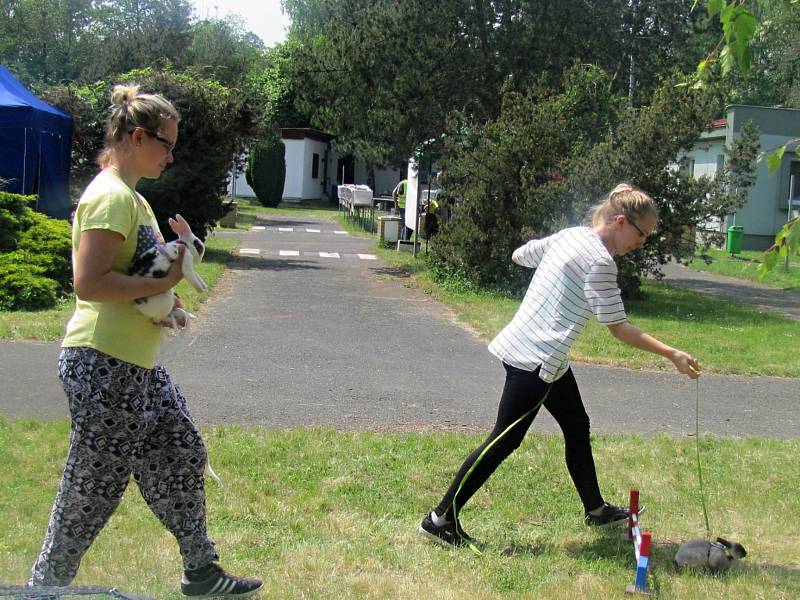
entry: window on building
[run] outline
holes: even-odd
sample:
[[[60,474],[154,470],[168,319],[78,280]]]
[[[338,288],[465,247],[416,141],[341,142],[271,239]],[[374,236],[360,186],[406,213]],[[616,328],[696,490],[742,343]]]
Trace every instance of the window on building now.
[[[796,210],[800,209],[800,162],[796,161],[792,161],[790,167],[789,194],[792,200],[792,209]]]
[[[717,155],[716,166],[716,171],[715,176],[719,176],[722,175],[725,167],[725,154]]]
[[[312,159],[312,178],[316,180],[319,176],[319,154],[314,153]]]

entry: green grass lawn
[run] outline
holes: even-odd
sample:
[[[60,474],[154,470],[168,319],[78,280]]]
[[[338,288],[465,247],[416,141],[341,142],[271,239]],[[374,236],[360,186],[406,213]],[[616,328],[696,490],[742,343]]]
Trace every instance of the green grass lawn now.
[[[261,576],[266,582],[262,598],[289,599],[461,599],[540,598],[565,600],[623,598],[624,587],[634,579],[632,547],[617,536],[584,527],[582,509],[564,467],[561,437],[531,434],[465,508],[462,517],[465,529],[487,545],[481,558],[466,550],[444,550],[415,533],[422,516],[435,505],[464,457],[481,439],[469,433],[338,433],[328,429],[267,431],[226,427],[204,431],[212,463],[226,487],[207,482],[209,530],[222,556],[222,563],[236,573]],[[638,486],[647,509],[641,523],[653,533],[654,549],[651,585],[659,598],[690,600],[728,598],[794,599],[800,597],[800,513],[799,441],[702,439],[704,470],[712,532],[744,543],[750,555],[729,573],[718,577],[678,572],[671,563],[679,543],[705,534],[696,484],[693,440],[662,437],[599,436],[594,441],[602,489],[610,501],[624,502],[631,487]],[[39,549],[64,460],[68,437],[68,424],[0,420],[0,526],[3,540],[0,582],[24,583]],[[85,557],[75,585],[105,585],[163,600],[177,600],[181,564],[175,541],[150,512],[131,483],[121,506]]]
[[[782,261],[762,279],[759,277],[758,268],[761,263],[762,252],[753,251],[744,251],[736,255],[732,255],[722,250],[708,249],[695,257],[687,266],[693,269],[746,280],[781,289],[787,289],[800,290],[800,258],[795,258],[786,269]],[[711,261],[706,262],[705,257]]]
[[[630,322],[672,346],[688,351],[697,357],[706,372],[730,374],[800,377],[800,362],[796,358],[796,350],[800,341],[800,321],[790,319],[655,282],[646,279],[643,286],[647,299],[625,301]],[[411,273],[422,289],[441,301],[480,336],[488,341],[511,320],[519,306],[521,300],[485,293],[455,292],[436,285],[428,275],[425,261],[390,249],[378,248],[377,252],[382,259]],[[631,348],[612,337],[605,327],[591,320],[572,348],[571,356],[574,360],[639,369],[673,369],[672,364],[658,356]]]
[[[259,214],[268,215],[279,215],[299,217],[315,217],[332,218],[338,211],[337,205],[324,201],[293,203],[282,202],[276,208],[265,207],[255,198],[248,198],[238,197],[237,202],[237,228],[244,229],[249,229]]]
[[[0,311],[0,339],[5,340],[25,339],[43,341],[52,341],[60,339],[64,333],[64,328],[74,309],[74,295],[61,301],[56,308],[43,311]],[[227,263],[233,256],[232,251],[239,245],[237,240],[212,236],[206,239],[206,252],[203,262],[196,266],[197,271],[210,287],[202,293],[196,291],[185,281],[181,281],[176,288],[184,304],[189,311],[195,311],[208,296],[224,270]]]

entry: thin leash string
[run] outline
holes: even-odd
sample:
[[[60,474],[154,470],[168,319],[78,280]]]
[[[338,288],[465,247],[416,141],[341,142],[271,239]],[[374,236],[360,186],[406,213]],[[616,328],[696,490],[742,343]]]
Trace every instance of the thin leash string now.
[[[453,497],[452,505],[455,524],[456,534],[476,555],[481,556],[482,552],[472,540],[463,536],[459,530],[458,514],[456,504],[456,499],[470,476],[489,450],[517,425],[541,407],[548,397],[553,384],[550,383],[542,399],[532,408],[507,427],[499,436],[484,448],[463,477]]]
[[[698,376],[695,380],[696,386],[695,421],[696,462],[700,499],[703,513],[706,532],[706,537],[710,537],[710,527],[709,523],[706,499],[706,495],[702,472],[700,441],[700,404],[699,383],[699,372],[690,366],[689,368]]]

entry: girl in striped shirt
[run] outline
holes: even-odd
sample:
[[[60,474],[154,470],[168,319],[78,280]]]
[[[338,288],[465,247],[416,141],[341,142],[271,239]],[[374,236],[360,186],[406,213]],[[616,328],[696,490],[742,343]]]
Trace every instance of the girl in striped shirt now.
[[[660,355],[672,361],[679,372],[695,379],[699,374],[700,364],[690,354],[668,346],[628,323],[617,283],[617,268],[612,256],[623,255],[641,247],[657,226],[657,208],[651,197],[631,184],[621,183],[591,211],[592,226],[568,228],[545,238],[532,240],[514,251],[511,259],[517,264],[536,269],[526,294],[514,318],[490,343],[489,350],[503,361],[506,377],[495,426],[486,441],[468,456],[440,503],[421,523],[420,532],[437,542],[455,546],[468,545],[474,547],[474,541],[460,526],[457,513],[499,466],[520,444],[542,405],[554,416],[564,434],[566,464],[584,507],[586,525],[604,526],[627,519],[629,510],[605,502],[599,490],[590,441],[590,423],[568,360],[569,349],[591,316],[608,327],[611,334],[628,345]]]

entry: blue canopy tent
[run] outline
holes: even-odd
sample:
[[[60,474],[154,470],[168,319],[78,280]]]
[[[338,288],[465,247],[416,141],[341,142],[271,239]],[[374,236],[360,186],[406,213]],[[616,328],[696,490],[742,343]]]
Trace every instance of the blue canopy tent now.
[[[23,86],[4,66],[0,64],[0,177],[9,181],[1,190],[21,194],[37,194],[39,199],[36,209],[54,218],[68,218],[71,210],[69,187],[70,158],[73,122],[71,117],[41,101]]]

